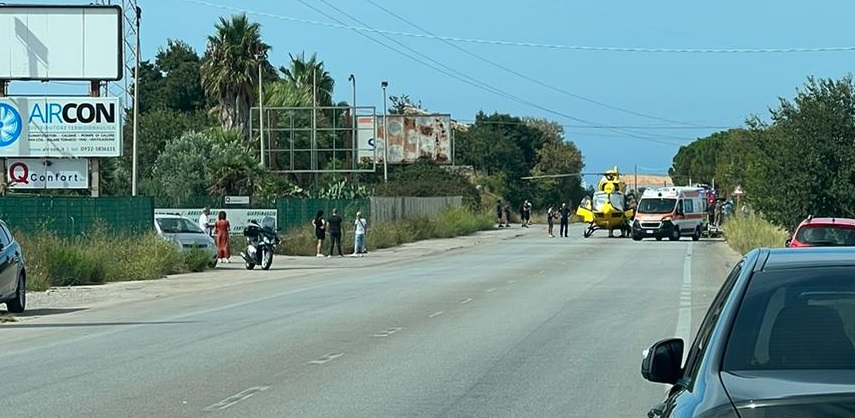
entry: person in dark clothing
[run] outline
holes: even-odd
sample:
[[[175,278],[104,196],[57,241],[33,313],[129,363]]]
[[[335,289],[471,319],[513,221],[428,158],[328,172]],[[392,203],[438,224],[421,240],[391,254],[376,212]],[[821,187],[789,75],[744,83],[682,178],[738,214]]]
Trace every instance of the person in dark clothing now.
[[[562,203],[562,205],[559,210],[560,220],[560,224],[559,233],[560,237],[568,237],[568,225],[569,221],[570,209],[566,203]]]
[[[496,213],[498,221],[498,227],[503,227],[502,217],[503,213],[502,206],[502,202],[500,199],[497,203],[496,209]]]
[[[504,209],[505,215],[505,220],[506,224],[505,225],[506,227],[510,227],[510,220],[511,214],[510,205],[506,205]]]
[[[316,215],[312,222],[315,229],[315,233],[317,241],[316,257],[323,257],[322,250],[322,245],[325,238],[325,225],[326,223],[323,217],[324,213],[323,210],[319,210]]]
[[[337,209],[333,209],[332,216],[328,220],[328,231],[331,239],[329,253],[326,257],[331,257],[334,248],[338,248],[339,256],[344,258],[341,245],[342,231],[341,227],[343,220],[338,213]]]

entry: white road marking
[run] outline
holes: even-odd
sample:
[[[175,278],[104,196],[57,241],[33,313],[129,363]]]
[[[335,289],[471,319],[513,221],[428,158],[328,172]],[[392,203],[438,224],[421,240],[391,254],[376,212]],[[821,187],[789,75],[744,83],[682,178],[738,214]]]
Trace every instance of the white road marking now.
[[[461,301],[460,300],[460,304],[464,304],[468,303],[474,299],[471,298],[467,298],[465,299]]]
[[[675,336],[684,340],[684,350],[683,361],[685,361],[691,342],[692,304],[692,243],[689,241],[684,261],[683,272],[683,279],[680,296],[680,303],[678,313],[678,318],[676,327]]]
[[[387,337],[401,330],[403,328],[397,327],[393,328],[391,328],[380,332],[375,334],[374,333],[374,337]]]
[[[491,289],[487,289],[486,292],[487,293],[491,293],[496,291],[496,288],[489,288]]]
[[[538,272],[539,275],[543,275],[545,272],[546,271],[542,270]]]
[[[442,314],[443,312],[444,311],[439,311],[432,314],[428,315],[429,318],[433,318]]]
[[[309,361],[309,364],[323,364],[342,356],[345,353],[330,353],[332,354],[327,354],[327,355],[318,360]]]
[[[515,283],[517,281],[515,280],[509,280],[508,283],[511,284]]]
[[[252,387],[229,397],[219,402],[204,408],[203,411],[218,411],[223,410],[251,397],[257,393],[268,389],[268,386],[259,386],[255,387]]]

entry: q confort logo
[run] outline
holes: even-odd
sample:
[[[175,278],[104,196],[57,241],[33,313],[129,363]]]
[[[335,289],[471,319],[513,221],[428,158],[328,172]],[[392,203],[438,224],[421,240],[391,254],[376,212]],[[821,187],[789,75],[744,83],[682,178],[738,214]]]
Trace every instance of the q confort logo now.
[[[11,105],[4,103],[0,103],[0,147],[5,147],[11,145],[17,141],[21,134],[23,123],[19,112]]]

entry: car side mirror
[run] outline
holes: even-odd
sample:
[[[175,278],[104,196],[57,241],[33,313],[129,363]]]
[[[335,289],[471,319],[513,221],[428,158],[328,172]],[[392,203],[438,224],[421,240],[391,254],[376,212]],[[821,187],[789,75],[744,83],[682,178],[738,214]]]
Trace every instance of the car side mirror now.
[[[682,376],[681,366],[684,347],[683,339],[675,338],[660,341],[652,345],[649,349],[645,350],[641,368],[641,374],[647,380],[654,383],[676,384]]]
[[[683,216],[685,214],[682,206],[678,206],[675,211],[677,215]]]
[[[792,237],[788,238],[787,238],[785,242],[785,247],[790,247],[792,241]]]

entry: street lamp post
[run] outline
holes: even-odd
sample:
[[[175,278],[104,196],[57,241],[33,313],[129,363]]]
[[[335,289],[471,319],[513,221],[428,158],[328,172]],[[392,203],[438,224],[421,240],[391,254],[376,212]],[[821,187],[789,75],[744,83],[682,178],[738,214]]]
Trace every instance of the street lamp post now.
[[[387,118],[386,89],[388,85],[388,81],[381,81],[381,87],[383,91],[383,153],[384,178],[384,182],[388,182],[388,138],[389,136],[388,131]]]
[[[139,57],[140,51],[140,27],[141,9],[138,5],[135,10],[135,26],[136,30],[135,37],[135,42],[136,46],[135,51],[134,83],[133,126],[133,137],[132,176],[132,196],[137,196],[138,190],[138,147],[139,103],[139,69],[140,61]]]
[[[262,62],[263,55],[260,53],[256,55],[258,70],[258,85],[259,107],[259,129],[260,151],[260,160],[262,168],[266,167],[265,162],[265,153],[264,122],[263,103],[264,99],[263,95]]]
[[[351,107],[351,123],[352,127],[351,142],[351,154],[352,152],[351,161],[351,169],[357,166],[358,153],[357,152],[359,144],[357,138],[357,128],[356,105],[356,81],[354,75],[350,73],[348,79],[352,84],[352,89],[353,97]]]

